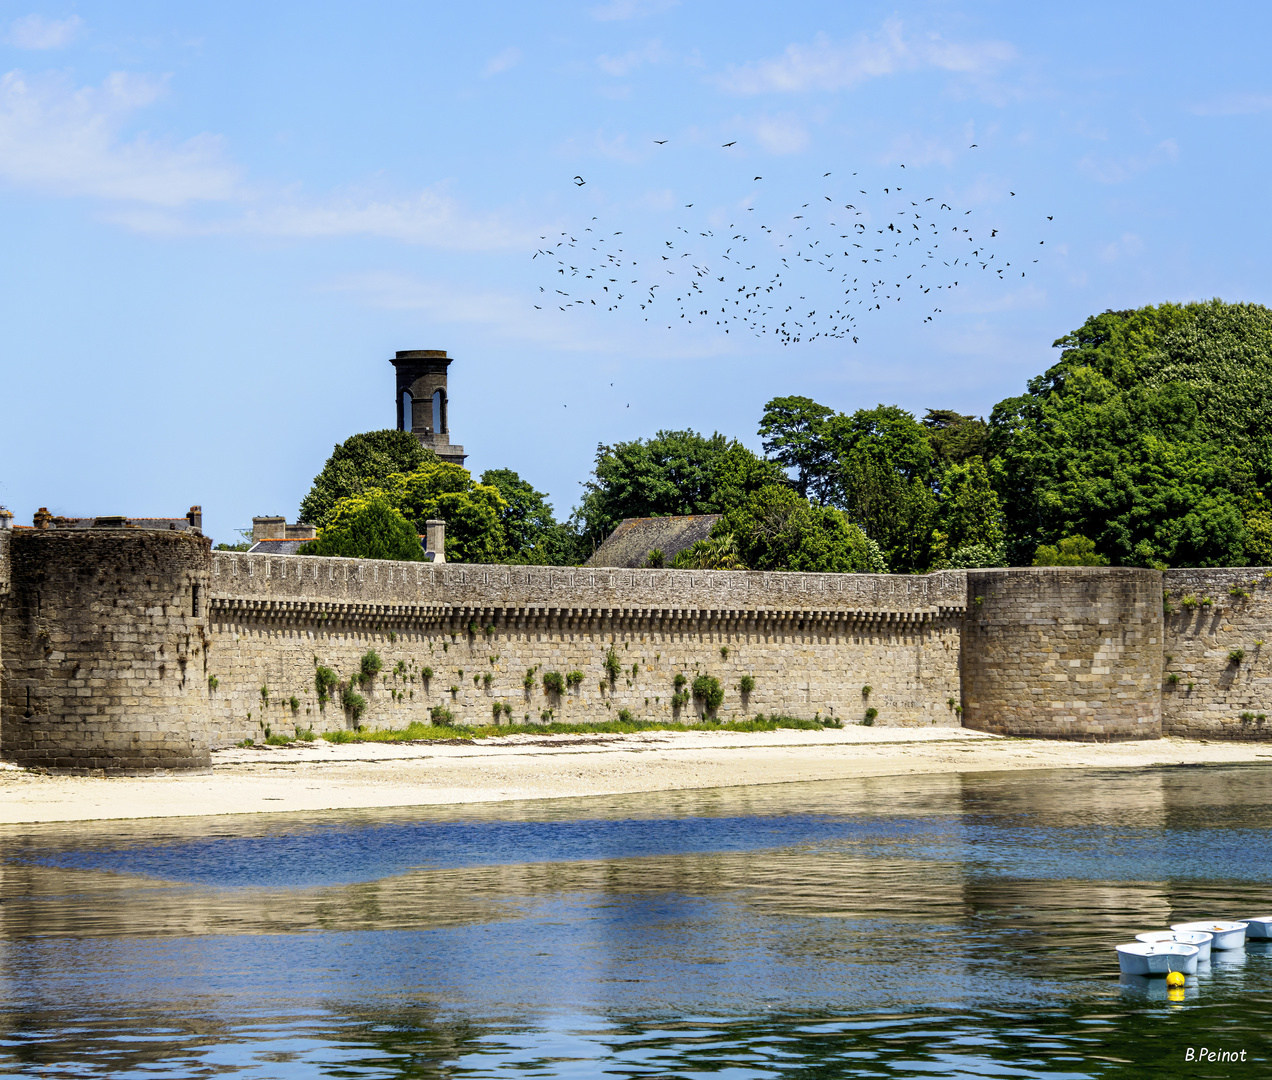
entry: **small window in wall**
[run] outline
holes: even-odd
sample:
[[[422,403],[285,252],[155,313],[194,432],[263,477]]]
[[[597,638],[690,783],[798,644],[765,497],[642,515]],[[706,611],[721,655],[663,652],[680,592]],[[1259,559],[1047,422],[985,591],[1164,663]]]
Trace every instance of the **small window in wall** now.
[[[409,391],[403,391],[401,401],[401,418],[399,423],[398,430],[412,431],[413,425],[413,401]]]
[[[443,395],[441,390],[436,390],[432,396],[433,432],[440,433],[445,432],[443,412]]]
[[[199,584],[194,584],[192,587],[192,603],[191,607],[192,613],[192,617],[200,617],[201,613],[201,588]]]

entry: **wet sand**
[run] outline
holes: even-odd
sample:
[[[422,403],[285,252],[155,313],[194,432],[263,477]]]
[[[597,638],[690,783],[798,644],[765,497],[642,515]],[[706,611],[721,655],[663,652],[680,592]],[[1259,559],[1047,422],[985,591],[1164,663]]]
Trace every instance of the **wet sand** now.
[[[1140,768],[1158,765],[1272,763],[1272,744],[1212,742],[1177,739],[1101,744],[1005,738],[952,728],[911,729],[855,726],[839,730],[760,732],[645,732],[629,735],[516,736],[461,744],[300,744],[279,748],[229,749],[215,752],[212,773],[110,778],[45,776],[9,767],[0,768],[0,824],[392,807],[534,799],[896,775],[1062,768]]]

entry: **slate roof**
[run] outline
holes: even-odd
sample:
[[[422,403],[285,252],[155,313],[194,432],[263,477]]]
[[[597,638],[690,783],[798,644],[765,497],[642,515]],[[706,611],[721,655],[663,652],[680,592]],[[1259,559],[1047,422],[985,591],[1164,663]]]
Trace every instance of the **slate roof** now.
[[[720,515],[690,515],[624,519],[586,562],[585,566],[636,568],[644,566],[650,550],[657,548],[662,551],[667,566],[678,552],[709,536]]]
[[[261,553],[277,555],[296,555],[300,547],[309,542],[309,539],[264,539],[254,542],[248,550],[249,553]]]

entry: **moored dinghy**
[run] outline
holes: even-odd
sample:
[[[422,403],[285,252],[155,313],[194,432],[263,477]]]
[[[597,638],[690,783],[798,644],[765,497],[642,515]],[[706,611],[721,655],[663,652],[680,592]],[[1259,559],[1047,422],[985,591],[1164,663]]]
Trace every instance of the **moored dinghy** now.
[[[1272,940],[1272,915],[1266,915],[1243,920],[1247,923],[1246,938],[1252,940]]]
[[[1214,951],[1226,951],[1244,948],[1247,926],[1246,922],[1224,921],[1197,921],[1171,925],[1172,931],[1196,931],[1212,933],[1213,937],[1211,946]]]
[[[1149,943],[1138,941],[1116,946],[1121,974],[1146,976],[1164,975],[1176,970],[1186,975],[1196,974],[1199,952],[1198,946],[1175,942]]]
[[[1199,931],[1180,931],[1166,930],[1142,933],[1135,935],[1137,941],[1152,944],[1157,944],[1174,941],[1196,946],[1199,950],[1198,961],[1203,962],[1208,962],[1211,954],[1212,933]]]

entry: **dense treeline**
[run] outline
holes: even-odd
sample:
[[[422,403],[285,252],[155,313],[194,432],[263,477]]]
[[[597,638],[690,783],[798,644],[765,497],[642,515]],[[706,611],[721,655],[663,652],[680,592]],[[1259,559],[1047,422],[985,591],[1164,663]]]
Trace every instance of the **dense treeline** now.
[[[1059,362],[1029,383],[1026,393],[996,404],[986,420],[938,408],[920,418],[894,405],[839,412],[805,397],[777,397],[766,405],[758,426],[765,457],[722,435],[662,430],[650,438],[599,446],[582,499],[567,521],[557,521],[545,496],[511,470],[488,470],[476,481],[465,469],[439,461],[408,433],[388,431],[356,436],[335,450],[301,507],[302,517],[322,526],[309,552],[397,558],[421,558],[415,536],[431,516],[446,519],[448,556],[456,561],[578,564],[626,517],[719,513],[713,536],[678,556],[675,565],[706,568],[919,572],[943,568],[1040,564],[1099,564],[1157,566],[1247,565],[1272,563],[1272,510],[1263,492],[1272,481],[1272,310],[1216,301],[1103,313],[1057,341]]]

